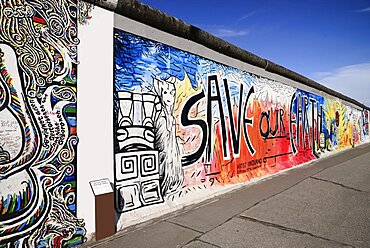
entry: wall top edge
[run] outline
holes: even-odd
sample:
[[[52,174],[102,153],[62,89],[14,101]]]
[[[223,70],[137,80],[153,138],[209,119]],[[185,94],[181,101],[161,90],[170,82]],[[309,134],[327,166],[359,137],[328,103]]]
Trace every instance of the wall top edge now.
[[[168,14],[135,0],[82,0],[84,1],[98,6],[147,25],[173,35],[193,41],[222,54],[263,69],[269,72],[277,74],[302,84],[316,89],[343,100],[356,105],[364,109],[370,110],[370,107],[367,106],[354,99],[344,95],[304,76],[266,59],[264,59],[258,56],[217,37],[209,33]]]
[[[115,11],[117,9],[118,3],[119,0],[84,0],[84,2],[90,3],[98,6],[111,11]]]

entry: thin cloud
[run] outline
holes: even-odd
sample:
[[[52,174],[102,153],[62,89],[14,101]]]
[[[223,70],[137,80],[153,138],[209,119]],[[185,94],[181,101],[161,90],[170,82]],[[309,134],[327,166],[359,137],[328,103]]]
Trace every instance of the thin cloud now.
[[[365,8],[361,9],[360,9],[355,12],[361,13],[366,12],[370,12],[370,7]]]
[[[367,106],[370,106],[370,63],[361,63],[338,68],[328,72],[321,72],[315,73],[313,77],[317,81],[326,86],[344,94],[359,101]]]
[[[229,27],[222,25],[199,25],[197,26],[216,36],[220,38],[231,37],[236,37],[248,35],[250,33],[249,31],[244,29],[240,29]]]
[[[210,31],[212,34],[216,36],[221,38],[228,37],[235,37],[244,36],[249,34],[249,31],[241,30],[237,30],[225,28],[216,28],[218,29],[210,30]]]
[[[245,15],[244,15],[237,20],[239,22],[248,18],[251,17],[255,16],[256,14],[260,12],[260,10],[255,10],[251,12],[250,12]]]

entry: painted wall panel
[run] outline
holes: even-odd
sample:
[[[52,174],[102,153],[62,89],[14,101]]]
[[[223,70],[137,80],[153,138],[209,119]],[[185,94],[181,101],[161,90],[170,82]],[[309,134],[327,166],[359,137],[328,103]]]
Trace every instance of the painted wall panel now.
[[[114,134],[116,211],[124,218],[132,215],[143,216],[150,214],[168,204],[180,202],[183,197],[190,199],[198,194],[212,194],[213,189],[250,181],[324,156],[330,152],[357,145],[364,141],[366,134],[363,112],[326,95],[322,96],[307,92],[261,76],[236,69],[179,49],[114,28]]]
[[[76,130],[77,122],[76,114],[77,110],[77,47],[78,43],[77,32],[77,6],[75,1],[64,0],[48,2],[36,1],[2,1],[0,5],[0,123],[0,247],[53,247],[70,246],[83,242],[86,231],[83,220],[76,218],[77,178],[77,157],[76,148],[78,141]]]
[[[369,133],[370,129],[369,125],[370,117],[370,111],[366,110],[363,110],[362,115],[363,122],[362,120],[363,128],[362,127],[363,132],[363,141],[369,141]]]

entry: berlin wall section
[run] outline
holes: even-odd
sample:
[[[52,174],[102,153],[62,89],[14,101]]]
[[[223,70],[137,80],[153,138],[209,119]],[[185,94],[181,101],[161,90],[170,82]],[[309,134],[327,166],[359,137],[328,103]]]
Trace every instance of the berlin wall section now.
[[[244,185],[252,180],[260,179],[278,172],[369,141],[369,111],[354,101],[347,101],[309,86],[223,54],[190,40],[162,31],[107,10],[81,2],[64,0],[56,2],[22,1],[18,4],[4,3],[0,6],[2,28],[0,32],[0,147],[0,247],[69,247],[92,239],[95,231],[94,198],[89,182],[103,178],[110,180],[115,192],[115,209],[117,217],[117,230],[166,214]]]
[[[114,20],[114,165],[115,208],[121,217],[118,222],[118,228],[181,208],[185,205],[201,201],[251,181],[322,157],[337,151],[358,145],[369,140],[368,117],[367,110],[318,90],[218,53],[192,41],[172,35],[116,14]]]
[[[73,0],[37,1],[2,1],[0,5],[1,20],[0,37],[0,223],[0,247],[72,247],[92,238],[95,231],[94,198],[89,182],[101,178],[107,178],[113,182],[113,83],[113,12],[98,8],[94,9],[94,19],[89,23],[93,6]]]

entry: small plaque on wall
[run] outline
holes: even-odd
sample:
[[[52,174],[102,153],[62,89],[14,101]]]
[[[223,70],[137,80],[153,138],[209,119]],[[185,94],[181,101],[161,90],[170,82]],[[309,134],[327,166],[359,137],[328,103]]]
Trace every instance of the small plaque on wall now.
[[[113,190],[110,183],[109,179],[104,178],[106,179],[102,179],[91,181],[89,182],[95,196],[101,195],[103,194],[112,193],[113,191]]]
[[[115,222],[114,199],[114,195],[112,187],[109,179],[105,178],[103,179],[95,180],[89,182],[95,197],[95,236],[96,240],[98,240],[114,235],[115,231]]]

